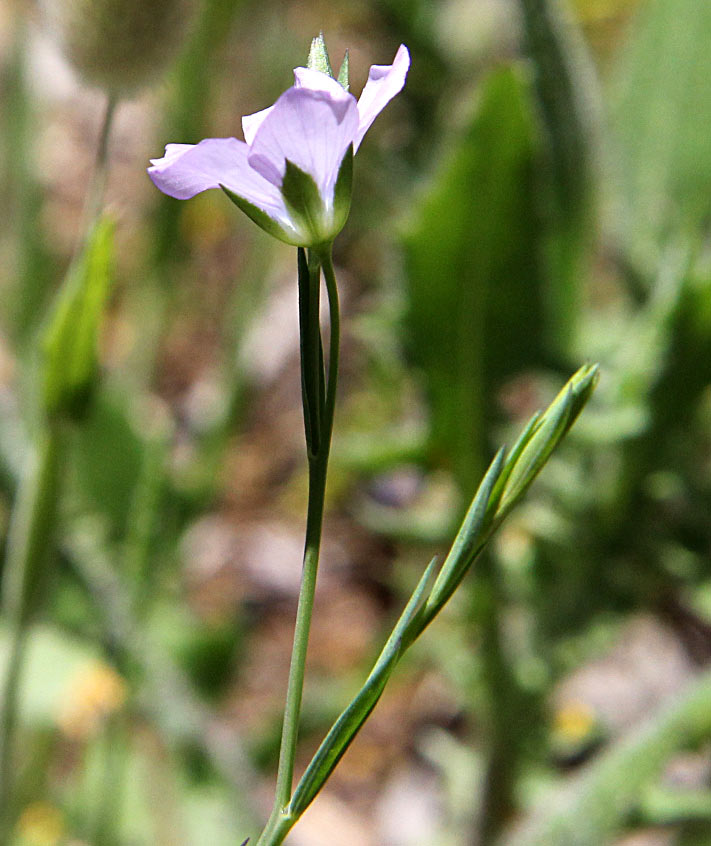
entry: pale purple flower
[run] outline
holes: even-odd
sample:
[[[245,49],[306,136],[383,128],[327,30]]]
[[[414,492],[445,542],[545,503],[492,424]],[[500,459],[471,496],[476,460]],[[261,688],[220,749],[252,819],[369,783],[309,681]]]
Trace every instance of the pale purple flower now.
[[[179,199],[187,199],[207,189],[221,188],[260,226],[288,243],[299,246],[313,246],[332,241],[345,223],[350,202],[350,170],[352,153],[356,152],[366,132],[382,109],[403,88],[410,63],[408,48],[401,44],[391,65],[375,65],[370,68],[369,77],[358,101],[330,76],[318,70],[300,67],[294,70],[295,84],[280,96],[273,106],[241,119],[245,142],[234,138],[205,139],[196,145],[168,144],[163,158],[152,160],[148,172],[155,185],[166,194]]]

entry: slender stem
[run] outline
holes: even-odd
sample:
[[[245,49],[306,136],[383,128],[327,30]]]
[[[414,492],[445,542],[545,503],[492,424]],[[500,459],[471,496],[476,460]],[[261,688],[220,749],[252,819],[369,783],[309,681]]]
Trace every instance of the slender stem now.
[[[324,419],[325,425],[326,453],[325,458],[327,462],[333,423],[338,374],[338,365],[340,345],[340,315],[337,285],[330,246],[322,255],[323,269],[326,285],[330,317],[330,334],[329,357],[328,380],[326,392],[326,403]]]
[[[325,277],[330,313],[330,337],[327,381],[320,416],[320,436],[317,450],[309,456],[309,491],[306,532],[301,585],[296,618],[292,655],[287,690],[274,809],[267,825],[258,841],[256,846],[274,846],[281,843],[295,821],[288,813],[288,804],[291,797],[309,634],[315,594],[321,538],[327,470],[336,394],[340,337],[340,319],[336,282],[330,248],[319,251],[312,251],[309,257],[310,290],[311,304],[318,295],[321,267]],[[322,367],[320,359],[302,357],[302,368]],[[309,325],[311,330],[319,333],[316,348],[320,350],[320,329],[317,321]],[[312,337],[312,343],[302,344],[302,350],[307,349],[313,353],[314,346]],[[316,378],[321,383],[323,377],[320,371]]]
[[[34,611],[41,601],[47,575],[47,558],[51,549],[56,517],[57,496],[62,450],[62,433],[58,426],[49,426],[43,436],[34,461],[20,482],[17,502],[12,514],[3,586],[3,606],[10,628],[10,646],[0,693],[0,846],[8,843],[12,827],[13,741],[18,714],[18,697],[23,658],[29,629]]]
[[[86,198],[84,210],[84,223],[83,232],[88,232],[101,211],[108,175],[108,157],[109,139],[118,102],[118,96],[114,93],[108,93],[99,134],[92,180]]]

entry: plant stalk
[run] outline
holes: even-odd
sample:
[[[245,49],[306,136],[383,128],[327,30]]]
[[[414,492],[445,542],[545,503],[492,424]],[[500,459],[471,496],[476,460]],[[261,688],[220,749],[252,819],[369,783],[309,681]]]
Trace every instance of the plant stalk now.
[[[289,813],[288,807],[291,797],[309,636],[315,593],[321,540],[326,480],[335,405],[340,341],[340,320],[337,288],[330,246],[321,250],[311,250],[308,259],[309,285],[300,287],[299,298],[308,297],[308,302],[300,302],[302,341],[301,348],[302,386],[317,384],[320,396],[316,408],[307,406],[307,393],[304,388],[304,413],[307,420],[307,440],[308,444],[308,415],[317,414],[318,441],[308,445],[309,487],[302,579],[297,610],[292,655],[288,682],[274,807],[268,822],[256,846],[278,846],[296,821]],[[318,309],[321,269],[325,278],[330,317],[330,334],[327,381],[324,389],[324,382]]]

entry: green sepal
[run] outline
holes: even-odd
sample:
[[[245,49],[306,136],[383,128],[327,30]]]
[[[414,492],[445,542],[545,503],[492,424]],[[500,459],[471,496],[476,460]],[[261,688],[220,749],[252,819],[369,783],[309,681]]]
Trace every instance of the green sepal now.
[[[308,69],[319,71],[326,74],[332,78],[334,76],[324,38],[322,31],[318,36],[312,39],[307,62]]]
[[[88,237],[85,247],[70,269],[55,301],[41,339],[42,361],[42,400],[45,412],[49,418],[81,419],[86,413],[98,379],[98,357],[97,346],[99,329],[109,291],[112,270],[114,222],[105,216],[95,224]]]
[[[342,87],[347,91],[349,91],[349,51],[346,49],[344,57],[338,75],[337,80]]]
[[[303,238],[301,246],[315,247],[332,242],[344,224],[347,217],[347,209],[343,217],[344,202],[341,198],[339,205],[341,215],[337,220],[334,213],[328,216],[319,190],[312,176],[287,159],[284,177],[282,183],[281,192],[290,215],[296,221]]]
[[[265,212],[241,196],[233,192],[222,184],[219,186],[230,200],[264,231],[285,243],[294,246],[302,246],[301,241],[298,237],[297,233],[286,230]]]
[[[333,224],[334,236],[339,233],[347,221],[350,210],[352,192],[354,148],[351,143],[340,165],[334,192],[334,220]]]
[[[350,210],[353,173],[353,147],[351,143],[341,163],[334,189],[333,208],[330,214],[326,211],[320,192],[312,176],[287,159],[281,192],[290,215],[298,224],[302,239],[299,246],[316,247],[332,242],[346,223]]]
[[[287,159],[285,163],[285,172],[281,188],[281,192],[287,207],[293,216],[301,220],[309,234],[314,237],[313,243],[319,243],[323,240],[319,236],[322,225],[323,204],[321,198],[320,193],[312,176]]]

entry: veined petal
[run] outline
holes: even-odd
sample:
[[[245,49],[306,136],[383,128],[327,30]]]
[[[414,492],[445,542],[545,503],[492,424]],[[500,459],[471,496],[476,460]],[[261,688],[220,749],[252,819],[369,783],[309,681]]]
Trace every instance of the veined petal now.
[[[277,101],[271,111],[263,120],[254,138],[248,158],[249,164],[274,186],[280,187],[285,173],[287,159],[313,178],[327,208],[332,203],[334,187],[342,161],[358,130],[358,113],[355,98],[349,94],[335,81],[317,72],[323,80],[308,79],[309,84],[319,84],[317,88],[306,87],[302,86],[289,88]]]
[[[315,90],[333,91],[333,80],[325,74],[321,72],[302,67],[294,68],[294,87],[303,87]],[[246,116],[242,117],[242,128],[246,143],[251,146],[257,131],[266,117],[273,110],[274,105]]]
[[[374,65],[370,68],[368,80],[358,101],[359,126],[354,141],[354,150],[357,150],[365,134],[381,111],[403,88],[410,65],[410,56],[406,45],[401,45],[397,52],[392,65]]]
[[[204,139],[198,145],[168,144],[164,158],[151,160],[152,165],[148,170],[150,178],[161,191],[178,199],[188,199],[203,191],[224,186],[246,199],[276,219],[288,218],[280,191],[250,167],[247,159],[249,148],[245,143],[233,138]]]

